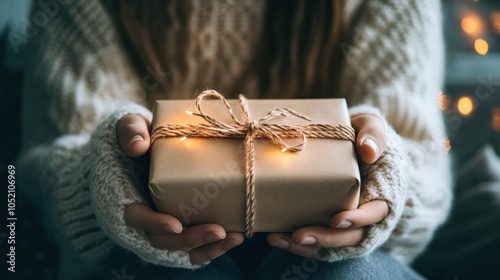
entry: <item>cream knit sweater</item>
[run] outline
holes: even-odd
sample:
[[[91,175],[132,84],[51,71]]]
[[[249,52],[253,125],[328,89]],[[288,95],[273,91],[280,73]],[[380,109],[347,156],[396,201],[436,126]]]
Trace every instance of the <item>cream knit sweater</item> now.
[[[32,39],[23,100],[23,149],[18,163],[19,173],[25,175],[20,183],[23,189],[39,207],[47,228],[65,255],[70,255],[90,267],[104,261],[116,245],[131,251],[147,262],[170,267],[194,268],[186,252],[159,250],[152,247],[143,232],[127,226],[124,221],[124,206],[133,202],[147,203],[143,196],[148,187],[139,180],[137,164],[118,148],[115,130],[116,123],[123,115],[137,113],[151,120],[151,114],[141,90],[144,77],[139,77],[122,46],[112,20],[98,0],[75,1],[60,5],[56,16]],[[342,70],[340,93],[333,97],[346,97],[352,115],[365,113],[378,115],[387,122],[387,149],[379,160],[371,166],[362,165],[363,182],[361,202],[382,198],[389,202],[390,213],[381,223],[371,226],[366,237],[358,246],[333,249],[330,262],[365,255],[379,247],[405,262],[410,262],[425,248],[436,228],[447,218],[451,197],[451,186],[448,159],[442,147],[444,132],[436,99],[442,80],[442,47],[439,0],[396,0],[359,2],[351,0],[345,11],[352,26],[353,38],[344,45],[347,62]],[[202,63],[218,61],[217,52],[211,53],[211,46],[224,46],[228,39],[218,28],[207,28],[218,23],[216,13],[221,11],[232,20],[225,21],[233,36],[231,44],[253,44],[259,35],[254,32],[262,19],[262,1],[256,1],[253,9],[243,8],[253,1],[241,0],[242,5],[234,4],[231,9],[204,9],[194,4],[194,19],[205,18],[204,27],[204,36],[214,43],[206,48]],[[235,55],[223,52],[233,61],[247,61],[251,48],[245,47]],[[209,77],[222,77],[214,64],[206,69]],[[216,0],[213,5],[220,8],[228,1]],[[238,22],[238,18],[254,12],[243,21]],[[190,66],[196,68],[196,59],[192,58]]]

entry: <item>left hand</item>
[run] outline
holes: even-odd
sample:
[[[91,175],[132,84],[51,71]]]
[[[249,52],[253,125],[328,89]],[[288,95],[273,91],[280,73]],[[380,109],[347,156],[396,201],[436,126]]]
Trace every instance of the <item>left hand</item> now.
[[[270,233],[267,238],[270,245],[280,248],[304,257],[317,258],[323,253],[317,250],[323,248],[325,249],[337,247],[356,246],[363,240],[367,227],[382,221],[387,216],[389,209],[387,202],[383,200],[374,200],[360,206],[358,209],[343,211],[333,216],[330,221],[330,227],[312,226],[299,229],[292,234],[276,233]],[[378,159],[385,149],[386,145],[385,129],[383,121],[375,115],[362,114],[351,118],[351,122],[356,132],[356,141],[355,145],[358,156],[365,164],[372,164]]]

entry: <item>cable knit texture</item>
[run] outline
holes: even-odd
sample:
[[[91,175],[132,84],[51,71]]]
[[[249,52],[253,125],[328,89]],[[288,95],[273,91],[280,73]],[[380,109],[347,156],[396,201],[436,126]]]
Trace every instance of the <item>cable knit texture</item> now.
[[[387,234],[398,221],[383,249],[402,261],[410,262],[423,250],[430,240],[436,227],[446,219],[451,202],[451,181],[449,162],[442,148],[445,137],[443,122],[439,122],[440,112],[436,104],[437,93],[442,82],[443,50],[441,27],[441,13],[439,1],[366,1],[362,4],[358,21],[354,23],[354,31],[351,42],[347,44],[346,63],[343,73],[340,94],[346,98],[352,107],[350,115],[362,113],[380,114],[388,123],[388,162],[384,163],[384,157],[370,168],[362,170],[365,175],[364,190],[379,189],[381,194],[389,201],[391,212],[385,222],[386,226],[375,226],[370,230],[370,234]],[[384,242],[374,237],[373,244],[368,238],[361,244],[371,248]],[[378,179],[379,165],[386,166],[387,173],[383,174],[383,180],[375,184]]]
[[[241,74],[250,61],[253,49],[257,42],[260,34],[261,26],[264,20],[263,14],[265,0],[219,0],[217,1],[193,1],[193,15],[191,19],[191,27],[190,34],[191,42],[188,54],[189,72],[181,87],[189,93],[193,93],[197,90],[209,87],[214,87],[214,81],[217,81],[217,89],[224,92]]]
[[[122,46],[112,21],[99,0],[67,1],[45,27],[33,38],[26,78],[23,112],[23,151],[18,164],[23,174],[31,175],[21,187],[39,207],[45,223],[64,253],[74,255],[91,268],[107,258],[115,244],[133,252],[145,261],[165,266],[192,268],[187,252],[157,250],[150,245],[144,233],[124,225],[124,205],[135,202],[146,203],[141,192],[148,189],[139,182],[136,162],[127,157],[118,147],[115,129],[117,120],[124,115],[136,113],[150,119],[142,81]],[[341,44],[347,59],[342,72],[340,92],[332,97],[345,97],[351,107],[351,116],[364,113],[377,115],[386,123],[387,149],[375,164],[360,166],[363,177],[361,203],[376,199],[385,199],[390,207],[389,215],[381,222],[368,228],[366,237],[358,246],[332,249],[327,260],[332,261],[365,255],[380,247],[404,262],[410,262],[425,248],[437,226],[446,219],[451,199],[449,164],[443,149],[444,131],[435,99],[442,81],[442,41],[440,29],[440,6],[437,0],[421,1],[417,0],[367,1],[352,0],[348,6],[352,15],[352,37]],[[254,41],[245,39],[256,35],[245,25],[258,26],[263,8],[255,7],[236,9],[216,9],[228,4],[220,0],[210,9],[195,8],[193,28],[206,29],[193,49],[203,49],[202,59],[190,58],[190,68],[204,70],[191,73],[190,79],[198,80],[203,86],[209,86],[213,79],[225,79],[224,71],[241,71],[240,65],[248,62]],[[223,53],[232,66],[223,70],[215,63]],[[227,44],[233,44],[234,53],[221,51]],[[219,29],[227,25],[224,33],[211,32],[212,28]],[[203,18],[217,18],[206,23]],[[224,13],[228,20],[218,19]]]

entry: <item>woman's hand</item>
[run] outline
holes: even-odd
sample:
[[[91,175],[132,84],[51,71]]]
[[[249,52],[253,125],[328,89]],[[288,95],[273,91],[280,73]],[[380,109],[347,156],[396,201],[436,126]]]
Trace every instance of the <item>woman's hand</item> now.
[[[358,115],[351,118],[351,123],[356,132],[356,141],[355,145],[357,154],[365,164],[372,164],[379,158],[386,148],[386,139],[384,122],[378,117],[374,115],[362,114],[363,115]]]
[[[357,209],[344,211],[337,214],[330,219],[330,227],[309,226],[299,229],[292,234],[272,233],[268,234],[268,241],[271,245],[305,257],[317,258],[323,256],[325,250],[319,251],[322,248],[326,249],[337,247],[355,246],[363,240],[367,226],[380,222],[387,216],[389,209],[387,202],[383,200],[374,200],[362,205]],[[358,156],[365,164],[372,164],[378,159],[385,149],[386,145],[385,130],[383,121],[379,118],[373,115],[364,114],[355,116],[350,120],[356,132],[356,141],[355,145]]]
[[[144,205],[136,203],[125,206],[125,222],[132,227],[145,232],[152,246],[160,249],[189,251],[191,264],[201,264],[219,257],[227,251],[243,242],[243,235],[240,233],[226,233],[224,229],[219,225],[213,224],[207,224],[188,227],[183,227],[179,220],[169,215],[159,213]],[[117,124],[117,139],[122,150],[128,155],[132,157],[138,157],[142,156],[148,152],[150,144],[149,122],[140,115],[126,115],[119,120]]]
[[[120,148],[128,155],[135,158],[140,157],[144,155],[149,151],[150,144],[149,121],[143,117],[139,115],[125,115],[117,122],[116,129],[117,137]]]
[[[128,204],[125,209],[125,220],[128,225],[139,230],[144,230],[152,246],[161,249],[175,251],[189,251],[190,259],[192,264],[201,264],[214,259],[222,255],[229,250],[243,242],[243,235],[240,233],[226,233],[224,229],[219,225],[213,224],[207,224],[188,227],[183,227],[179,220],[169,215],[156,212],[143,204]]]

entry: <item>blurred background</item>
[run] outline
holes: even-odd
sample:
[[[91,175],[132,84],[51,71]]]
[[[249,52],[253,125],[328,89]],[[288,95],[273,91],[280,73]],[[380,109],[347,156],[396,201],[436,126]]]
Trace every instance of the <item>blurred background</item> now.
[[[451,1],[444,1],[444,32],[447,49],[447,58],[445,86],[438,100],[440,106],[443,111],[449,134],[449,143],[454,155],[461,161],[465,160],[486,143],[492,143],[498,154],[500,142],[500,6],[499,0],[455,0]]]
[[[448,130],[448,137],[443,140],[445,148],[453,155],[455,167],[459,168],[485,146],[491,147],[498,155],[500,151],[500,0],[453,0],[443,1],[444,31],[447,53],[445,84],[436,100],[443,112],[443,116]],[[6,177],[7,164],[13,164],[19,148],[19,113],[26,42],[20,34],[32,32],[26,28],[29,17],[30,0],[0,0],[0,116],[3,136],[0,142],[0,168]],[[53,244],[48,242],[40,226],[36,221],[34,210],[24,203],[23,199],[18,197],[17,254],[18,270],[16,274],[19,279],[55,279],[55,271],[58,255]],[[482,271],[480,266],[473,274],[492,279],[500,279],[498,272]],[[0,228],[0,240],[1,252],[6,252],[6,228]],[[3,202],[6,192],[1,192],[0,198]],[[500,265],[500,258],[491,261]],[[452,275],[443,275],[449,279],[454,279]],[[2,221],[6,213],[2,208]],[[3,269],[0,275],[5,273]]]

